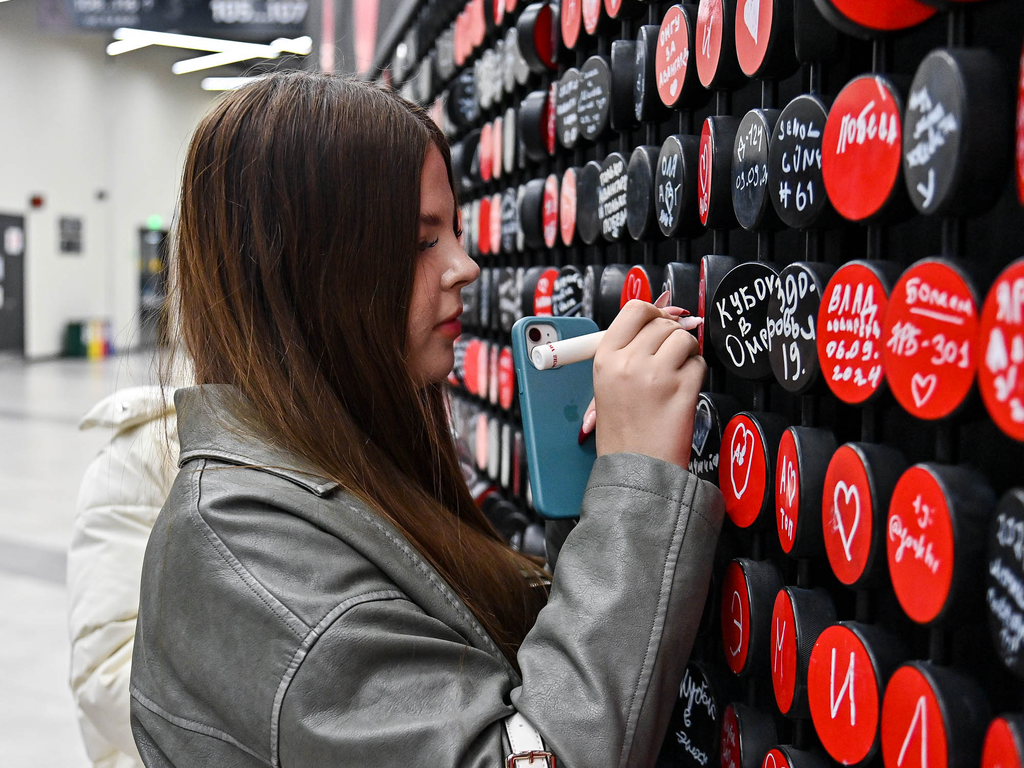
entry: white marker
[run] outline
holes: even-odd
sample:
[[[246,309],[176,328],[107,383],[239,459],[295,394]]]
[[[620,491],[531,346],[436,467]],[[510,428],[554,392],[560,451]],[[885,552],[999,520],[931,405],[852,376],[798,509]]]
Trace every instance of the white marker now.
[[[607,331],[599,331],[593,333],[561,340],[546,344],[535,346],[531,354],[531,360],[536,369],[543,371],[548,370],[594,358],[598,346]],[[703,323],[703,319],[698,317],[680,317],[679,321],[684,330],[692,330]]]

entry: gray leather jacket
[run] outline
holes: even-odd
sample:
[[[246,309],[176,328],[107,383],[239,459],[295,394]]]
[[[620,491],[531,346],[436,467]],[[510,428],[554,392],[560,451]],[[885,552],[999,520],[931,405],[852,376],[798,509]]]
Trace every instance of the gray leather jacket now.
[[[724,506],[719,490],[676,466],[635,454],[608,455],[596,461],[581,509],[581,519],[561,548],[548,602],[519,650],[520,677],[453,591],[389,523],[298,459],[230,422],[233,389],[210,385],[177,391],[181,471],[153,529],[145,559],[132,676],[132,730],[147,767],[331,766],[500,768],[509,752],[501,722],[517,709],[535,726],[564,768],[646,767],[654,764],[702,612]]]

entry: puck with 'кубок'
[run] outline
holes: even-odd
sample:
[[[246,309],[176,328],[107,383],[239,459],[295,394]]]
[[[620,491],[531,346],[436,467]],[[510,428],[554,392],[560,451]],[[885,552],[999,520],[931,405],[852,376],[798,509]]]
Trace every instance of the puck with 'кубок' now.
[[[672,760],[673,764],[687,768],[704,768],[709,765],[714,765],[718,754],[718,744],[721,715],[728,699],[724,698],[727,685],[715,675],[712,668],[696,661],[690,661],[685,670],[660,754],[661,759]]]
[[[767,380],[773,376],[769,350],[768,308],[779,281],[779,273],[776,265],[766,262],[745,262],[737,265],[722,278],[714,292],[710,306],[705,307],[705,330],[718,361],[732,374],[748,380]]]

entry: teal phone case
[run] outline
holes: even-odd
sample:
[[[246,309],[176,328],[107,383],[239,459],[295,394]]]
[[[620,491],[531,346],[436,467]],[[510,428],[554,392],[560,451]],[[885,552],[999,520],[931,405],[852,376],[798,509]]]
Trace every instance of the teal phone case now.
[[[560,340],[599,331],[597,325],[591,319],[578,317],[530,317],[522,318],[514,324],[511,335],[515,371],[519,393],[529,474],[534,507],[544,518],[559,519],[578,517],[582,499],[596,455],[595,441],[592,437],[582,447],[578,443],[578,436],[586,409],[593,397],[593,361],[589,360],[546,371],[538,371],[526,357],[526,331],[532,323],[546,324],[554,327]]]

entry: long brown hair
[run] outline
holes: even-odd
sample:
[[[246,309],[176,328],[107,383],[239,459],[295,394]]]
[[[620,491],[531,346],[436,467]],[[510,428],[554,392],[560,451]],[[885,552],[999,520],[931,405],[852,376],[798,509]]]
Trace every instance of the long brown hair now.
[[[272,76],[228,94],[200,121],[186,156],[175,241],[175,311],[181,339],[192,362],[197,383],[232,383],[255,409],[263,435],[310,462],[394,523],[466,603],[514,666],[517,649],[544,599],[537,565],[509,549],[476,506],[463,480],[446,418],[444,384],[416,387],[406,364],[406,331],[417,251],[421,169],[430,144],[440,149],[452,180],[448,142],[423,110],[382,87],[329,75],[294,73]]]

